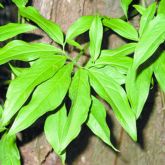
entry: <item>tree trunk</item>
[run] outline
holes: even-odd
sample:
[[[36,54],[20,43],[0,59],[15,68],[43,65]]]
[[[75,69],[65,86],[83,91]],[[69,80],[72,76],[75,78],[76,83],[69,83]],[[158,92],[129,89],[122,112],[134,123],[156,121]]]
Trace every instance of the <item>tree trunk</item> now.
[[[160,92],[157,92],[156,95],[149,98],[149,103],[147,104],[143,114],[138,122],[139,141],[138,143],[134,143],[123,130],[116,120],[108,106],[109,111],[109,115],[110,119],[107,119],[111,128],[112,140],[118,147],[121,151],[120,154],[115,153],[112,149],[104,144],[97,138],[85,127],[84,130],[80,135],[69,147],[67,152],[68,156],[67,160],[68,164],[77,165],[161,165],[165,164],[165,135],[164,131],[165,125],[164,117],[165,117],[164,109],[162,106]],[[120,7],[119,1],[109,0],[39,0],[33,0],[34,6],[38,8],[42,14],[47,18],[52,20],[61,25],[62,29],[66,32],[69,26],[78,18],[83,15],[87,15],[99,13],[103,15],[114,17],[120,17],[123,13]],[[24,161],[24,165],[39,165],[43,164],[48,165],[61,165],[60,161],[46,141],[43,133],[40,133],[40,135],[36,137],[31,136],[33,140],[27,143],[21,147],[21,152],[23,156]],[[124,42],[123,40],[118,37],[114,34],[107,37],[106,43],[108,47],[114,48]],[[40,31],[35,32],[44,36],[41,41],[47,42],[51,43],[51,40],[44,34]],[[37,128],[32,128],[34,133]],[[42,130],[38,131],[42,132]],[[136,24],[136,18],[135,21]]]

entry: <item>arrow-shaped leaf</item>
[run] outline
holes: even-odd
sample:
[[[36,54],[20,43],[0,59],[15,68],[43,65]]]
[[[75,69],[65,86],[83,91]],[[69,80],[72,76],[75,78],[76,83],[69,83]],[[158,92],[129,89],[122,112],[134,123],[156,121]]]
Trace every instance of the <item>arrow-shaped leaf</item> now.
[[[126,17],[128,17],[127,14],[129,6],[133,0],[120,0],[122,8],[123,8],[124,13]]]

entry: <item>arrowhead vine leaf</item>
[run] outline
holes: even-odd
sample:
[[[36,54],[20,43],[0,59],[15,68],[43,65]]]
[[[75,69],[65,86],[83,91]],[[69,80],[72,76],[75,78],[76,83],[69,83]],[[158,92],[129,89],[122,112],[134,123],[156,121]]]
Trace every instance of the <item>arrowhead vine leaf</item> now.
[[[17,5],[19,14],[23,19],[25,23],[11,23],[0,26],[0,40],[3,46],[0,49],[0,64],[3,67],[9,67],[9,72],[11,72],[11,80],[8,80],[5,104],[0,106],[0,131],[1,135],[0,146],[0,164],[5,165],[20,165],[20,158],[16,144],[16,134],[26,129],[36,122],[41,117],[46,115],[46,120],[44,126],[44,130],[47,140],[64,164],[67,153],[67,147],[79,134],[83,125],[87,125],[96,136],[116,151],[118,151],[110,141],[110,131],[109,126],[106,121],[106,109],[104,103],[98,99],[99,97],[108,103],[121,126],[130,136],[135,141],[138,139],[137,134],[136,121],[140,116],[149,94],[151,81],[156,81],[164,92],[165,90],[165,50],[163,44],[165,40],[165,16],[164,7],[165,1],[161,0],[159,4],[153,3],[147,7],[138,5],[134,5],[135,9],[140,13],[141,17],[139,23],[140,27],[138,28],[129,23],[129,18],[127,15],[129,6],[132,0],[121,0],[121,4],[128,21],[117,18],[110,18],[98,15],[92,16],[82,16],[69,27],[66,36],[59,25],[43,17],[37,9],[31,6],[27,6],[28,0],[11,0]],[[26,23],[27,22],[33,23],[43,30],[56,44],[51,45],[44,43],[33,42],[31,43],[16,39],[11,38],[26,32],[34,30],[36,27]],[[106,49],[103,41],[107,31],[108,33],[118,35],[124,39],[125,44],[113,49],[111,47]],[[85,44],[77,41],[78,37],[86,35],[87,41]]]

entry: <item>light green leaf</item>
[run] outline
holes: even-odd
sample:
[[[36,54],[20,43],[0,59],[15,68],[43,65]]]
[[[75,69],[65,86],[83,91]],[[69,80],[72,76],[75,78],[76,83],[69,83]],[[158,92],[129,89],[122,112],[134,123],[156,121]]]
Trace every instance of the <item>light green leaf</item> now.
[[[8,24],[1,26],[0,27],[0,41],[3,41],[11,38],[19,34],[24,33],[28,31],[31,31],[35,29],[36,27],[33,26],[28,24],[24,24],[12,23],[8,23]]]
[[[67,40],[67,43],[78,48],[78,49],[82,50],[83,48],[79,43],[71,39],[72,40]]]
[[[105,65],[104,67],[99,67],[101,68],[93,67],[89,69],[94,73],[95,71],[97,75],[97,73],[103,74],[101,73],[103,73],[105,77],[106,75],[107,79],[109,76],[110,80],[113,79],[116,83],[120,84],[124,84],[126,79],[126,76],[122,73],[121,69],[118,69],[109,65]]]
[[[137,46],[135,50],[134,61],[134,67],[137,68],[149,58],[150,58],[157,49],[161,43],[163,43],[165,39],[165,15],[158,15],[151,21],[150,22],[147,27],[145,31],[140,39],[139,44],[138,42]]]
[[[121,6],[123,10],[126,17],[128,17],[127,14],[130,3],[131,5],[132,0],[120,0]]]
[[[88,117],[87,123],[88,127],[92,130],[92,132],[105,142],[107,144],[112,147],[115,151],[117,151],[115,147],[113,145],[110,140],[110,131],[106,122],[106,111],[103,105],[99,100],[94,97],[92,97],[92,103],[91,110],[89,114],[89,119]]]
[[[133,5],[134,8],[142,15],[143,15],[146,9],[146,8],[140,5]]]
[[[34,60],[40,57],[45,57],[51,55],[58,54],[62,54],[62,51],[59,49],[51,45],[46,44],[42,43],[30,43],[30,44],[20,40],[14,40],[9,43],[2,48],[0,50],[0,64],[3,64],[9,62],[11,60],[16,60],[29,61]]]
[[[65,150],[65,149],[70,142],[78,135],[81,129],[81,125],[84,123],[87,118],[89,109],[91,103],[90,92],[90,88],[89,84],[87,71],[82,69],[79,69],[74,76],[72,82],[71,86],[69,90],[69,96],[72,102],[71,108],[69,112],[67,120],[64,127],[62,135],[62,139],[61,150]]]
[[[132,139],[136,141],[137,140],[136,123],[135,116],[129,105],[129,103],[125,92],[121,86],[109,76],[107,76],[103,73],[98,72],[91,70],[89,70],[90,82],[92,86],[98,95],[108,102],[111,106],[114,112],[116,117],[122,126],[128,133],[132,138]]]
[[[129,44],[125,44],[119,47],[114,49],[102,50],[101,53],[100,57],[107,56],[125,56],[129,55],[133,53],[136,47],[137,43],[127,43]]]
[[[135,68],[130,67],[130,68],[127,75],[126,84],[126,89],[127,93],[132,109],[133,110],[135,114],[137,119],[138,119],[141,113],[148,96],[150,88],[150,85],[152,77],[152,67],[148,67],[144,69],[142,68],[140,73],[138,74],[135,72],[137,71],[133,69]]]
[[[31,101],[25,106],[21,108],[9,132],[9,134],[15,134],[23,130],[32,124],[40,117],[47,112],[55,109],[60,105],[64,98],[68,90],[71,80],[71,73],[73,68],[73,64],[68,64],[61,69],[50,79],[38,86],[34,92]]]
[[[89,31],[90,44],[89,48],[90,52],[90,56],[91,56],[93,61],[97,61],[96,60],[99,56],[100,54],[102,41],[103,35],[103,27],[101,19],[99,16],[95,16],[95,18],[94,18]]]
[[[10,63],[9,65],[10,67],[15,76],[17,77],[24,71],[28,70],[30,68],[23,68],[12,66]]]
[[[35,23],[44,31],[48,34],[50,38],[51,38],[58,43],[62,45],[63,45],[64,38],[63,33],[59,25],[55,23],[50,20],[48,20],[41,15],[38,10],[33,7],[23,7],[19,9],[19,11],[21,15],[22,16],[28,19],[33,21]]]
[[[160,14],[164,14],[165,16],[165,0],[161,0],[159,4],[157,13]]]
[[[67,43],[68,41],[73,39],[83,33],[87,31],[91,26],[92,21],[93,21],[94,16],[83,16],[81,17],[69,27],[69,28],[66,35],[66,39]]]
[[[1,118],[3,111],[2,105],[0,105],[0,118]]]
[[[156,3],[152,3],[144,12],[141,18],[140,22],[140,26],[139,33],[141,37],[142,35],[146,30],[147,27],[149,23],[153,18],[155,14],[156,10]]]
[[[111,18],[109,19],[104,19],[103,22],[104,26],[108,27],[114,31],[118,34],[127,39],[138,41],[138,34],[135,28],[129,23],[117,18]]]
[[[165,92],[165,51],[163,51],[155,62],[154,65],[154,73],[157,80],[162,90]]]
[[[0,4],[0,8],[4,8],[3,4],[1,2]]]
[[[49,57],[40,59],[35,63],[33,64],[31,68],[26,71],[22,72],[22,74],[20,74],[20,76],[13,80],[9,86],[7,93],[7,98],[5,103],[5,107],[2,119],[3,119],[2,124],[3,122],[3,125],[9,124],[8,123],[15,113],[18,111],[28,98],[29,96],[36,86],[50,78],[64,65],[66,58],[62,56],[51,56]]]
[[[95,63],[95,65],[109,65],[120,69],[125,73],[127,73],[128,69],[132,64],[133,61],[132,58],[125,56],[102,56],[104,57],[100,57]]]
[[[67,153],[61,151],[61,145],[63,142],[61,138],[62,138],[62,135],[65,124],[67,120],[67,114],[66,107],[64,106],[54,114],[47,117],[44,127],[44,131],[46,136],[46,138],[53,148],[57,155],[58,154],[60,156],[64,163],[65,159],[65,156],[62,156]]]
[[[12,2],[13,2],[19,7],[24,7],[28,2],[28,0],[12,0]]]
[[[4,135],[0,141],[0,164],[3,165],[21,165],[20,157],[18,149],[16,145],[16,136],[14,135],[12,136]]]

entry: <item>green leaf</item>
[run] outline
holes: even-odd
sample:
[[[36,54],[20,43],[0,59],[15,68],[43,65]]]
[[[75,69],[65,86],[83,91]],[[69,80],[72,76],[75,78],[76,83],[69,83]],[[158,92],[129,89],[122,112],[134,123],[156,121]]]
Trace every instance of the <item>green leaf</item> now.
[[[22,16],[28,19],[33,21],[35,23],[44,31],[48,34],[50,38],[51,38],[58,43],[62,45],[63,45],[64,38],[63,33],[59,25],[55,23],[50,20],[48,20],[41,15],[38,10],[33,7],[23,7],[19,9],[19,11],[21,15]]]
[[[18,111],[28,98],[29,96],[36,86],[40,84],[50,78],[64,65],[66,58],[62,56],[50,56],[52,57],[43,58],[34,63],[31,68],[30,68],[26,71],[22,72],[22,74],[20,74],[20,76],[13,80],[9,86],[7,93],[7,98],[5,103],[5,107],[2,119],[3,119],[2,124],[3,122],[3,125],[9,124],[8,123],[15,113]]]
[[[81,17],[69,27],[69,28],[66,35],[66,40],[67,42],[73,39],[83,33],[90,29],[92,21],[93,21],[94,16],[83,16]]]
[[[16,134],[16,133],[21,131],[33,124],[37,119],[47,112],[55,109],[60,105],[64,98],[68,90],[71,80],[71,73],[73,68],[73,64],[68,64],[61,69],[50,79],[38,86],[34,92],[31,101],[25,106],[21,108],[9,132],[9,134]]]
[[[157,13],[160,14],[164,14],[165,16],[165,0],[161,0],[159,4]]]
[[[152,3],[144,12],[141,18],[140,23],[139,35],[142,36],[142,35],[146,30],[147,27],[149,23],[153,18],[155,14],[156,10],[156,3]]]
[[[165,51],[163,51],[155,62],[154,65],[154,73],[157,80],[162,90],[165,92]]]
[[[125,44],[119,47],[114,49],[102,50],[101,53],[100,57],[107,56],[125,56],[129,55],[133,53],[136,47],[137,43],[127,43],[129,44]]]
[[[100,57],[95,63],[95,65],[108,65],[119,68],[120,69],[125,73],[127,73],[128,69],[132,64],[133,61],[132,58],[125,56],[102,56],[104,57]]]
[[[151,21],[150,22],[147,27],[145,31],[140,39],[139,44],[138,42],[137,46],[135,50],[134,61],[134,67],[137,68],[143,63],[150,57],[152,56],[155,51],[156,51],[160,44],[164,42],[165,38],[165,16],[163,15],[158,15]]]
[[[110,131],[106,122],[106,111],[103,105],[99,100],[94,97],[92,97],[92,104],[91,109],[88,120],[87,119],[87,124],[90,129],[92,130],[92,132],[105,142],[107,144],[112,147],[116,152],[117,150],[113,145],[110,140]]]
[[[146,8],[140,5],[133,5],[134,8],[142,15],[143,15],[146,9]]]
[[[89,69],[93,71],[91,72],[96,72],[96,74],[98,73],[102,74],[100,73],[104,73],[104,75],[108,78],[109,76],[111,80],[112,79],[119,84],[124,84],[126,79],[126,76],[124,75],[123,74],[121,70],[122,69],[118,69],[109,65],[105,65],[104,67],[99,67],[101,68],[93,67]]]
[[[19,34],[24,33],[28,31],[31,31],[35,29],[36,27],[33,26],[28,24],[24,24],[12,23],[8,23],[8,24],[1,26],[0,27],[0,41],[3,41],[11,38]]]
[[[135,28],[129,23],[117,18],[111,18],[109,19],[104,19],[103,22],[104,26],[108,27],[114,31],[118,34],[127,39],[138,41],[138,34]]]
[[[67,114],[66,107],[64,106],[54,114],[47,117],[44,127],[44,131],[46,136],[46,138],[53,148],[57,155],[58,154],[60,156],[64,163],[65,159],[65,156],[62,156],[67,153],[63,152],[62,152],[61,148],[61,144],[63,143],[62,139],[62,135],[65,124],[67,120]]]
[[[135,116],[129,105],[129,103],[125,92],[121,86],[109,76],[107,76],[103,73],[98,72],[91,70],[89,70],[90,82],[92,86],[98,95],[108,102],[111,106],[114,112],[116,117],[122,126],[128,133],[132,138],[132,139],[136,141],[137,140],[136,123]]]
[[[23,68],[12,66],[10,63],[9,65],[10,67],[15,76],[17,77],[24,71],[28,70],[30,68]]]
[[[28,0],[12,0],[12,2],[13,2],[19,7],[24,7],[28,2]]]
[[[19,152],[15,142],[16,140],[16,136],[14,135],[12,136],[4,135],[0,141],[0,164],[3,165],[21,165]]]
[[[3,111],[2,105],[0,105],[0,118],[1,118]]]
[[[78,48],[78,49],[82,50],[83,48],[79,43],[71,39],[72,40],[67,40],[67,43]]]
[[[90,88],[89,84],[87,71],[82,69],[79,69],[74,76],[72,82],[71,86],[69,90],[69,96],[72,102],[71,108],[69,112],[67,120],[64,127],[62,135],[62,139],[61,150],[65,150],[65,149],[70,142],[78,135],[81,129],[81,125],[84,123],[87,118],[89,109],[91,103],[90,92]]]
[[[90,44],[89,48],[90,52],[90,56],[91,56],[93,61],[97,61],[96,60],[99,56],[100,54],[102,41],[103,35],[103,27],[101,19],[99,16],[95,16],[95,18],[94,18],[89,31]]]
[[[0,4],[0,8],[4,8],[3,4],[1,2]]]
[[[136,73],[136,69],[135,71],[134,68],[130,67],[130,68],[127,75],[126,84],[126,89],[127,93],[132,109],[133,110],[135,114],[137,119],[138,119],[143,109],[145,103],[147,99],[149,93],[151,80],[152,78],[152,67],[142,68],[139,74]]]
[[[120,0],[121,6],[123,10],[126,17],[127,19],[128,15],[127,17],[128,8],[132,1],[133,0]]]
[[[0,50],[0,64],[3,64],[9,62],[11,60],[16,60],[29,61],[34,60],[40,57],[44,57],[55,54],[62,54],[62,51],[59,49],[53,46],[47,44],[41,43],[32,43],[30,44],[23,41],[18,40],[14,40],[9,43],[2,48]]]

